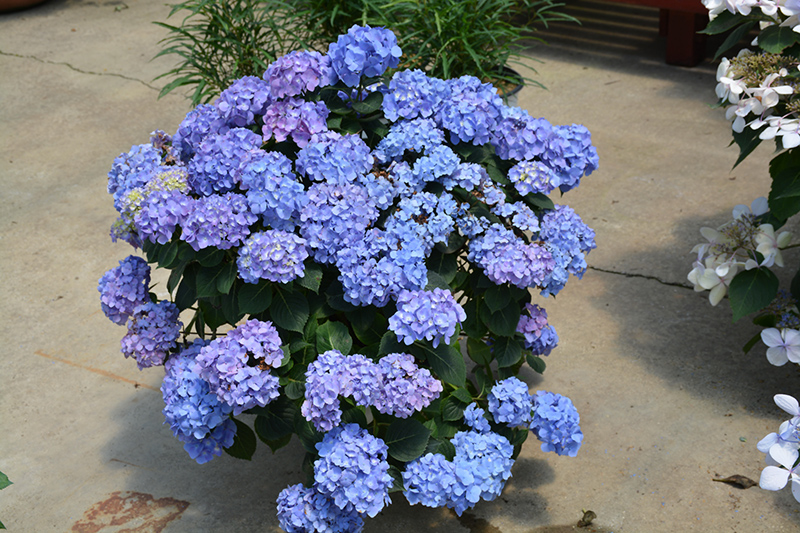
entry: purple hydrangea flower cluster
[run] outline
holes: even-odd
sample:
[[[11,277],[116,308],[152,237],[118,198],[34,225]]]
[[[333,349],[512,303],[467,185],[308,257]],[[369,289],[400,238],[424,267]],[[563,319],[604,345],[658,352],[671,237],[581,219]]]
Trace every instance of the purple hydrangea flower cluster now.
[[[117,211],[121,211],[121,199],[132,190],[145,185],[156,172],[169,169],[161,166],[162,162],[161,152],[151,144],[133,145],[130,151],[119,155],[114,161],[108,175],[108,192],[114,197],[114,205]]]
[[[345,35],[340,35],[336,43],[329,44],[328,55],[331,60],[331,65],[337,77],[348,87],[358,87],[362,77],[376,77],[381,75],[388,69],[397,67],[402,52],[397,43],[396,36],[390,30],[383,28],[374,28],[367,26],[352,26]]]
[[[136,307],[128,322],[128,332],[121,340],[122,352],[126,358],[135,358],[139,369],[162,365],[169,351],[175,347],[182,325],[179,319],[179,310],[173,303],[166,301],[156,303],[148,302]]]
[[[305,240],[293,233],[277,230],[268,230],[264,232],[254,234],[245,240],[239,251],[237,266],[240,277],[247,283],[257,283],[262,279],[280,283],[287,283],[298,277],[304,277],[304,262],[308,255],[305,245]]]
[[[257,116],[263,115],[272,98],[270,91],[270,85],[265,81],[255,76],[246,76],[237,80],[222,92],[214,104],[227,126],[235,128],[242,128],[254,124]]]
[[[499,122],[497,129],[493,131],[491,141],[495,147],[497,155],[503,159],[511,159],[523,161],[530,160],[543,154],[547,148],[547,143],[552,134],[553,129],[549,122],[542,118],[536,119],[530,116],[528,112],[518,107],[503,107],[502,112],[502,118]]]
[[[222,454],[223,449],[232,445],[236,431],[235,423],[228,416],[232,410],[231,406],[221,402],[215,394],[211,392],[208,383],[194,372],[195,358],[206,342],[198,339],[184,349],[178,354],[168,359],[165,365],[166,374],[161,386],[161,390],[165,405],[163,412],[165,416],[165,422],[169,424],[175,436],[184,443],[184,448],[190,456],[201,465]]]
[[[261,137],[246,128],[234,128],[223,134],[213,134],[205,137],[198,147],[194,156],[188,164],[189,184],[193,192],[201,196],[205,196],[232,191],[236,185],[236,173],[238,169],[248,152],[258,149],[261,145]]]
[[[488,431],[482,433],[472,431],[457,433],[451,441],[455,445],[456,453],[452,463],[439,454],[428,454],[408,463],[403,473],[404,493],[410,504],[420,503],[430,507],[439,507],[443,505],[453,509],[458,516],[481,500],[491,501],[501,493],[507,479],[511,477],[513,447],[505,437]]]
[[[529,316],[521,315],[517,328],[517,332],[521,333],[524,338],[525,348],[531,350],[533,355],[544,356],[549,355],[552,350],[557,345],[559,338],[553,326],[548,324],[546,310],[537,305],[528,303],[525,308]]]
[[[248,153],[237,170],[237,179],[246,194],[248,204],[252,213],[261,215],[265,223],[275,228],[290,231],[294,229],[299,216],[299,211],[306,202],[305,188],[298,182],[292,168],[292,162],[285,156],[276,152],[266,152],[259,150]]]
[[[477,403],[473,402],[464,410],[464,422],[475,431],[479,433],[484,433],[490,431],[490,426],[488,421],[485,417],[485,411],[479,407]]]
[[[518,163],[511,168],[508,173],[508,177],[520,194],[525,195],[531,193],[538,193],[549,194],[559,184],[555,175],[549,167],[540,161],[532,161],[526,160]]]
[[[505,424],[510,427],[515,427],[523,425],[528,425],[531,421],[531,396],[528,391],[528,386],[517,378],[512,376],[496,383],[488,396],[488,408],[493,417],[495,422]]]
[[[455,225],[453,215],[457,212],[458,206],[453,197],[447,193],[443,193],[439,196],[431,193],[423,192],[404,197],[398,204],[397,209],[386,222],[386,232],[397,236],[400,241],[419,241],[424,247],[424,253],[427,257],[436,242],[446,242]]]
[[[202,348],[196,359],[194,371],[209,383],[210,389],[220,400],[233,408],[233,414],[237,415],[255,406],[264,406],[278,397],[279,380],[268,371],[280,366],[284,354],[281,348],[281,339],[272,323],[251,319]]]
[[[598,166],[598,158],[596,150],[591,143],[591,136],[588,130],[584,126],[574,124],[570,126],[555,126],[552,133],[547,140],[547,148],[541,156],[542,160],[555,171],[558,177],[560,189],[562,193],[577,187],[582,176],[591,174]]]
[[[583,441],[583,435],[579,425],[580,419],[578,412],[569,398],[553,393],[538,390],[533,397],[533,418],[530,425],[530,429],[542,443],[541,450],[547,452],[553,451],[560,455],[575,457]]]
[[[329,496],[339,509],[346,510],[351,508],[373,518],[387,504],[391,502],[388,492],[393,483],[387,460],[388,447],[381,439],[373,436],[356,424],[348,424],[334,429],[325,435],[322,441],[316,445],[319,458],[314,464],[314,487],[321,493]]]
[[[294,97],[288,99],[276,101],[267,108],[263,118],[264,123],[262,130],[264,143],[274,137],[277,142],[282,142],[290,137],[301,148],[305,146],[314,134],[327,131],[326,121],[329,111],[323,102],[307,102]]]
[[[272,95],[276,98],[299,96],[306,92],[311,92],[319,87],[323,87],[333,84],[335,80],[333,71],[330,64],[330,58],[315,51],[293,51],[270,64],[264,74],[264,78],[269,85]]]
[[[356,135],[342,135],[332,132],[314,135],[306,146],[298,152],[296,164],[299,173],[303,174],[315,181],[324,181],[343,185],[355,182],[358,178],[371,170],[374,162],[370,149],[362,139]]]
[[[433,346],[437,347],[442,340],[448,345],[455,332],[456,326],[466,319],[466,314],[464,310],[455,300],[451,292],[444,289],[435,288],[431,291],[401,291],[397,298],[397,312],[389,318],[389,329],[397,335],[398,340],[404,342],[407,346],[418,340],[425,339],[432,342]]]
[[[144,200],[134,219],[135,227],[141,239],[161,244],[165,244],[171,240],[176,229],[184,221],[191,211],[195,201],[187,195],[177,190],[171,191],[156,191],[148,195]]]
[[[385,117],[393,123],[400,118],[408,120],[420,117],[427,118],[432,117],[443,101],[449,97],[449,85],[443,80],[429,77],[420,70],[407,70],[395,72],[389,85],[389,92],[385,95],[382,105]]]
[[[401,418],[406,418],[426,407],[439,396],[443,389],[441,382],[432,376],[428,369],[419,368],[416,364],[412,355],[400,353],[394,353],[381,358],[378,363],[378,380],[372,403],[379,412],[392,415]]]
[[[444,134],[432,119],[424,118],[418,118],[411,120],[397,122],[391,126],[387,135],[377,145],[374,154],[377,160],[384,163],[394,160],[398,160],[408,151],[424,155],[444,142]]]
[[[318,492],[315,487],[307,488],[300,484],[286,487],[279,495],[277,502],[278,518],[280,527],[287,533],[360,533],[363,529],[363,519],[355,508],[341,509],[335,504],[330,496]]]
[[[457,79],[447,80],[451,94],[443,103],[436,115],[437,122],[450,132],[450,139],[452,143],[471,142],[475,145],[482,145],[489,142],[501,119],[502,99],[498,96],[495,88],[490,83],[482,83],[477,78],[470,76],[463,76]]]
[[[111,321],[119,325],[124,325],[133,314],[135,309],[147,301],[150,278],[150,268],[145,260],[139,257],[131,255],[119,262],[119,266],[112,268],[101,277],[98,284],[102,311]]]
[[[193,207],[183,222],[181,239],[187,242],[196,251],[212,246],[222,249],[229,249],[240,244],[250,233],[250,225],[258,220],[258,216],[249,211],[246,197],[240,194],[228,193],[227,194],[202,197],[193,202]]]
[[[190,162],[201,142],[210,134],[223,133],[229,129],[215,106],[208,104],[201,104],[189,112],[179,126],[176,133],[172,138],[172,147],[174,155],[181,161],[185,163]]]
[[[478,189],[482,182],[491,181],[485,169],[481,166],[475,163],[460,163],[455,171],[449,176],[443,178],[441,182],[447,190],[452,190],[455,186],[460,187],[468,191]]]
[[[556,266],[551,254],[547,249],[535,243],[527,244],[517,237],[510,231],[498,224],[494,224],[481,236],[471,241],[469,257],[483,268],[488,278],[497,284],[510,283],[516,287],[523,288],[541,286]]]
[[[316,360],[310,363],[306,372],[305,399],[301,407],[301,413],[307,420],[312,422],[319,431],[328,432],[339,425],[342,413],[339,398],[342,386],[342,371],[345,358],[338,350],[329,350],[319,355]]]
[[[378,218],[378,211],[364,187],[354,184],[341,185],[324,182],[312,185],[307,191],[308,203],[303,206],[300,215],[301,224],[300,233],[306,239],[308,247],[312,250],[314,260],[321,263],[333,263],[339,250],[352,246],[362,239],[368,226]]]
[[[555,267],[551,276],[543,285],[543,295],[557,294],[564,286],[570,273],[581,279],[587,267],[585,255],[597,246],[594,239],[596,233],[585,224],[572,208],[562,205],[557,205],[554,210],[548,211],[542,218],[539,237],[544,241],[555,262]]]

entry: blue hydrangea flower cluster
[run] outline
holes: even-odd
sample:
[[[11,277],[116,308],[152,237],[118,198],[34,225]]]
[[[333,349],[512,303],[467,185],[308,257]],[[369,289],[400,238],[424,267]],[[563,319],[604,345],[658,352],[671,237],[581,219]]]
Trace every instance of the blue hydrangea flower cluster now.
[[[530,350],[535,355],[549,355],[553,348],[555,348],[559,339],[553,326],[548,324],[546,310],[535,304],[528,303],[524,306],[529,316],[522,314],[516,330],[523,335],[525,347]]]
[[[540,118],[533,118],[524,110],[518,107],[503,107],[501,113],[502,117],[496,130],[492,132],[492,137],[491,141],[496,150],[497,155],[502,158],[523,161],[531,160],[544,154],[548,147],[548,139],[553,135],[553,128],[547,120]]]
[[[280,527],[287,533],[360,533],[363,529],[363,519],[355,508],[340,509],[328,495],[318,492],[315,487],[307,488],[300,484],[286,487],[279,495],[277,502],[278,518]]]
[[[237,264],[239,277],[247,283],[257,283],[263,279],[279,283],[287,283],[298,277],[304,277],[304,260],[309,256],[305,246],[305,240],[293,233],[277,230],[268,230],[264,232],[254,234],[247,238],[240,249]]]
[[[560,455],[575,457],[583,441],[583,434],[579,426],[580,418],[578,412],[569,398],[553,393],[538,390],[533,397],[533,418],[530,425],[530,429],[542,443],[541,450],[547,452],[553,451]]]
[[[170,191],[154,191],[144,199],[140,208],[134,218],[134,224],[140,239],[165,244],[172,239],[176,229],[183,223],[191,211],[195,201],[186,194],[177,190]]]
[[[196,365],[194,369],[209,385],[211,390],[223,402],[232,407],[234,416],[255,406],[264,406],[278,397],[279,379],[270,373],[270,369],[279,367],[283,358],[280,336],[272,323],[251,319],[229,332],[223,337],[214,340],[202,348],[196,358]]]
[[[451,292],[443,289],[435,288],[430,291],[402,291],[397,297],[397,312],[389,318],[389,329],[397,335],[398,340],[408,345],[423,339],[431,341],[433,346],[437,347],[442,340],[448,345],[455,332],[455,327],[466,319],[466,314],[464,310],[455,300]]]
[[[198,147],[196,153],[188,164],[189,184],[193,192],[201,196],[207,196],[217,193],[225,193],[233,190],[236,184],[236,173],[239,166],[248,152],[261,147],[261,137],[246,128],[234,128],[223,134],[213,134],[205,137]]]
[[[319,458],[314,464],[314,486],[321,493],[329,496],[338,508],[345,510],[352,508],[373,518],[385,505],[391,502],[388,492],[393,483],[387,460],[388,446],[381,440],[355,424],[348,424],[333,429],[325,435],[322,441],[316,445]]]
[[[518,163],[511,168],[508,173],[508,177],[520,194],[525,195],[531,193],[536,193],[549,194],[557,185],[553,171],[546,165],[539,161],[524,160]]]
[[[426,407],[439,396],[443,389],[441,382],[431,375],[428,369],[418,367],[412,355],[400,353],[394,353],[381,358],[378,362],[377,382],[371,403],[379,412],[392,415],[401,418],[406,418]]]
[[[119,155],[114,161],[108,175],[108,192],[113,196],[115,208],[119,211],[121,207],[121,200],[130,191],[146,184],[154,174],[162,170],[170,170],[161,166],[162,154],[151,144],[140,144],[132,147],[130,151]]]
[[[305,399],[301,407],[301,414],[321,431],[329,431],[341,423],[340,397],[350,397],[361,407],[375,406],[378,411],[402,418],[406,418],[428,406],[443,390],[442,385],[427,369],[419,368],[410,354],[393,353],[383,357],[376,363],[360,354],[345,356],[337,350],[330,350],[322,354],[310,364],[306,373]]]
[[[297,153],[296,165],[298,172],[307,176],[314,181],[326,181],[330,183],[347,184],[352,183],[372,169],[374,160],[366,143],[356,135],[342,135],[332,132],[314,135],[306,146]]]
[[[270,91],[270,85],[263,79],[253,76],[244,76],[222,92],[214,104],[227,126],[234,128],[241,128],[254,124],[257,116],[263,115],[272,98]]]
[[[166,301],[156,303],[148,302],[136,307],[128,322],[128,332],[121,340],[122,352],[126,358],[134,358],[137,362],[139,369],[155,366],[163,365],[169,351],[176,346],[182,324],[179,319],[179,310],[173,303]]]
[[[386,118],[393,122],[401,118],[408,120],[414,119],[419,117],[428,118],[432,117],[445,99],[449,97],[450,92],[449,85],[443,80],[428,77],[422,70],[406,70],[395,72],[389,84],[389,92],[385,95],[382,106]]]
[[[484,433],[490,431],[490,426],[488,421],[485,417],[485,411],[478,406],[477,403],[473,402],[464,410],[464,422],[475,431],[479,433]]]
[[[292,231],[299,220],[299,211],[306,202],[305,188],[298,182],[292,168],[292,163],[287,157],[279,153],[256,150],[248,153],[238,168],[236,176],[241,188],[245,191],[248,204],[252,213],[261,215],[264,223],[276,229]]]
[[[334,73],[331,68],[329,56],[325,56],[315,51],[293,51],[270,64],[264,74],[264,78],[269,85],[272,94],[276,98],[299,96],[306,92],[310,92],[320,87],[331,85],[334,81]]]
[[[402,52],[397,43],[396,36],[391,31],[384,28],[372,28],[368,26],[353,26],[348,30],[347,34],[339,36],[337,42],[329,44],[328,53],[331,61],[331,65],[337,77],[348,87],[358,87],[362,77],[376,77],[381,75],[388,69],[397,67]]]
[[[489,142],[501,119],[501,114],[503,106],[502,99],[497,95],[497,91],[490,83],[482,83],[477,78],[470,76],[464,76],[454,80],[449,80],[450,95],[443,102],[436,115],[437,122],[450,132],[450,139],[454,144],[460,142],[470,142],[476,145],[482,145]]]
[[[444,504],[461,516],[464,511],[471,508],[481,500],[492,501],[501,493],[507,479],[511,477],[513,447],[505,437],[489,431],[483,432],[470,431],[457,433],[451,441],[455,447],[456,453],[453,461],[448,461],[441,454],[427,454],[408,463],[403,473],[404,493],[410,504],[420,503],[425,506],[440,507]]]
[[[488,408],[496,423],[505,424],[511,428],[523,425],[528,425],[531,421],[531,412],[532,406],[527,384],[512,376],[496,383],[492,388],[488,396]]]
[[[483,268],[488,278],[497,284],[509,283],[520,288],[525,288],[535,286],[541,286],[555,268],[555,262],[550,252],[546,248],[534,243],[527,244],[503,226],[498,224],[493,224],[484,234],[470,241],[468,258]]]
[[[400,159],[406,151],[422,154],[427,153],[444,142],[444,133],[437,126],[433,119],[418,118],[411,120],[397,122],[391,126],[387,135],[380,141],[375,150],[376,159],[384,163]]]
[[[555,262],[551,277],[539,285],[543,287],[542,294],[546,296],[558,293],[564,286],[570,273],[581,279],[587,267],[585,255],[596,247],[595,239],[595,232],[585,224],[572,208],[562,205],[556,205],[554,210],[547,212],[542,218],[541,225],[540,238],[544,240],[545,246],[550,252]]]
[[[222,449],[232,446],[236,430],[235,423],[227,416],[232,412],[232,407],[220,401],[216,394],[210,391],[209,384],[194,372],[195,359],[202,347],[206,345],[205,341],[197,339],[178,354],[169,358],[165,365],[166,374],[161,386],[161,390],[165,405],[163,410],[165,421],[178,439],[185,443],[184,448],[191,457],[201,465],[222,454]]]
[[[193,206],[184,220],[181,239],[187,242],[196,251],[212,246],[221,249],[228,249],[238,245],[250,234],[250,226],[259,218],[249,210],[246,197],[240,194],[228,193],[227,194],[202,197],[193,202]]]
[[[553,126],[553,134],[547,138],[547,148],[541,156],[542,160],[552,168],[558,177],[559,187],[562,193],[577,187],[582,176],[591,174],[598,166],[598,158],[596,150],[591,143],[591,136],[588,130],[583,126],[574,124],[570,126]]]
[[[278,142],[283,142],[289,137],[301,148],[305,146],[314,134],[327,131],[326,121],[329,111],[323,102],[307,102],[294,97],[283,100],[278,100],[268,107],[263,117],[263,141],[266,142],[273,138]]]
[[[172,149],[176,158],[184,163],[190,162],[201,142],[210,134],[223,133],[229,129],[220,115],[216,107],[210,104],[201,104],[189,112],[179,126],[176,133],[172,138]]]
[[[119,262],[119,266],[112,268],[101,277],[98,284],[102,311],[111,321],[119,325],[124,325],[133,314],[135,309],[147,301],[150,278],[150,268],[144,259],[131,255]]]

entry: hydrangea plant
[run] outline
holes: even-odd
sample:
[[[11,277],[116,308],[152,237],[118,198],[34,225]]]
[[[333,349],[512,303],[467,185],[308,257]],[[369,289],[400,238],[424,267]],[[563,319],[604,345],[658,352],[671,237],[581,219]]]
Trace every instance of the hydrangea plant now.
[[[800,174],[800,69],[800,3],[794,0],[702,0],[711,15],[705,33],[714,34],[728,33],[718,52],[718,58],[756,28],[760,30],[757,38],[733,58],[722,58],[718,69],[716,93],[731,123],[734,142],[741,148],[736,166],[763,141],[774,141],[777,154],[768,165],[772,184],[768,198],[757,198],[750,206],[738,205],[733,209],[732,220],[718,228],[702,228],[701,232],[706,241],[696,246],[697,259],[688,277],[697,292],[708,290],[710,303],[715,306],[727,295],[730,300],[734,321],[755,312],[754,323],[765,328],[744,346],[747,352],[761,340],[767,346],[766,357],[771,364],[781,366],[789,362],[800,363],[800,270],[795,275],[788,290],[780,290],[780,281],[771,268],[785,265],[782,251],[796,246],[791,244],[792,234],[782,229],[789,219],[800,212],[800,190],[797,185]],[[797,400],[789,396],[780,394],[774,397],[777,404],[795,417],[759,443],[758,449],[767,454],[768,467],[762,473],[760,487],[769,490],[780,490],[792,477],[794,497],[800,502],[800,480],[795,472],[798,468]]]
[[[540,390],[533,395],[517,376],[526,364],[541,373],[558,338],[545,310],[531,298],[558,294],[570,276],[581,277],[586,269],[585,255],[595,247],[594,233],[568,206],[554,205],[547,193],[571,190],[598,166],[588,130],[579,125],[556,126],[504,105],[493,86],[471,77],[440,81],[417,71],[395,71],[402,54],[390,30],[355,26],[329,46],[328,53],[294,52],[271,63],[263,76],[238,79],[213,102],[191,110],[172,136],[160,131],[114,160],[107,187],[120,214],[110,235],[142,250],[147,260],[131,255],[100,279],[101,306],[109,319],[128,328],[121,350],[143,368],[164,365],[165,420],[193,459],[202,464],[225,452],[238,458],[251,459],[259,439],[275,451],[297,436],[306,453],[307,480],[284,489],[277,501],[280,526],[286,531],[360,531],[365,516],[375,517],[399,491],[412,503],[463,511],[500,494],[526,438],[533,432],[544,450],[575,457],[583,438],[576,409],[568,398]],[[150,264],[169,270],[168,300],[160,301],[150,289]]]

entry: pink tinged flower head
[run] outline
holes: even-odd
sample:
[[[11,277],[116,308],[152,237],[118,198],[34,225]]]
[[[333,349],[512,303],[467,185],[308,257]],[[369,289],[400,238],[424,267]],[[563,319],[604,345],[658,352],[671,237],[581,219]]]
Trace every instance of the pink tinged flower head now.
[[[768,328],[761,332],[761,339],[769,347],[766,354],[769,362],[776,366],[782,366],[789,362],[800,363],[800,331],[788,328],[783,328],[779,330],[776,328]]]

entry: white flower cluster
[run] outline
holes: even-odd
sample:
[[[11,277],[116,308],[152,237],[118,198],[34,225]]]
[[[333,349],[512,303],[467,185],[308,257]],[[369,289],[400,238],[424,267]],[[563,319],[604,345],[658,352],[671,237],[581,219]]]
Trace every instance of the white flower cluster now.
[[[726,10],[733,14],[740,14],[746,16],[750,14],[753,8],[759,8],[763,14],[776,20],[776,22],[780,22],[780,15],[787,17],[787,20],[800,14],[800,0],[702,0],[704,5],[709,11],[709,15],[711,19],[715,18],[719,14]],[[798,21],[793,21],[796,23],[792,27],[796,27]]]
[[[800,503],[800,465],[797,460],[800,456],[800,405],[794,397],[783,394],[774,395],[774,402],[783,410],[792,415],[792,419],[782,423],[777,433],[771,433],[762,439],[757,446],[758,450],[766,454],[766,461],[768,465],[762,472],[759,485],[762,489],[775,491],[783,489],[791,478],[792,486],[792,492],[795,499]]]
[[[728,286],[736,274],[741,271],[759,267],[784,266],[781,249],[787,247],[791,239],[791,233],[786,231],[776,234],[772,224],[761,224],[756,227],[756,218],[768,211],[767,199],[762,196],[753,202],[752,207],[737,205],[732,212],[733,220],[715,230],[708,227],[701,228],[701,234],[709,241],[696,245],[691,252],[698,254],[694,267],[687,277],[693,285],[696,292],[710,290],[709,301],[715,307],[727,293]],[[759,262],[755,253],[761,254],[763,259]]]

